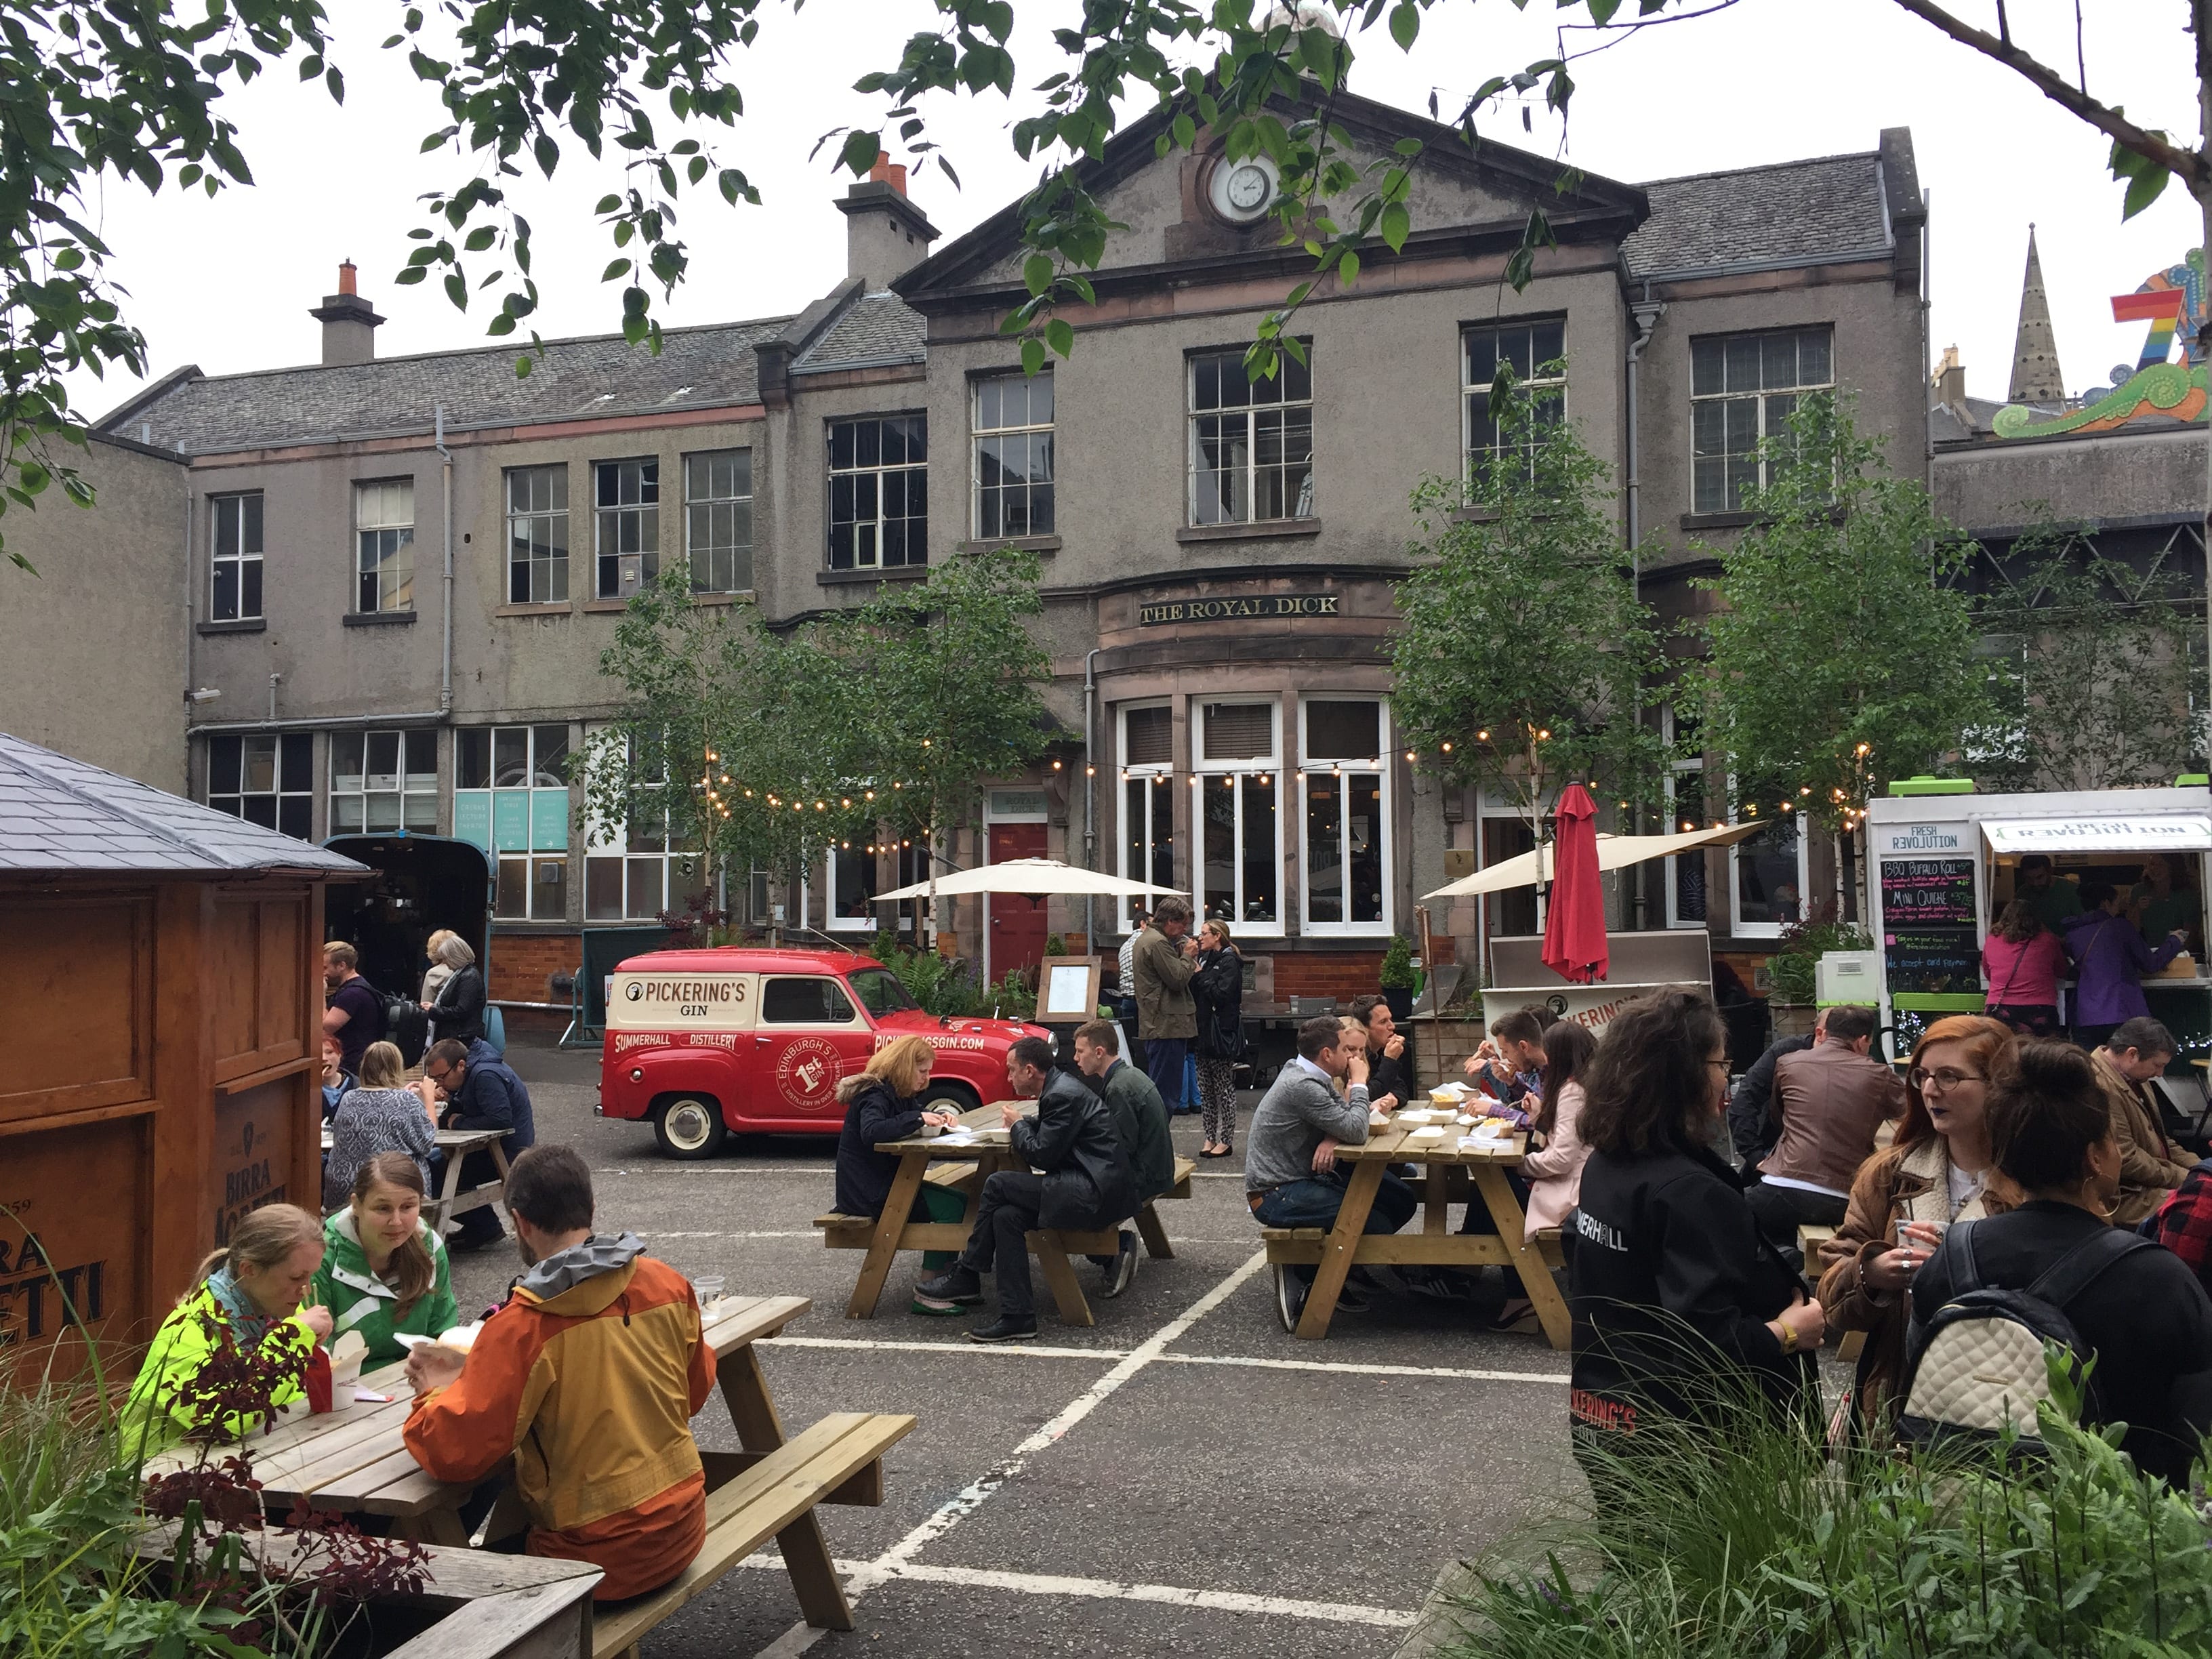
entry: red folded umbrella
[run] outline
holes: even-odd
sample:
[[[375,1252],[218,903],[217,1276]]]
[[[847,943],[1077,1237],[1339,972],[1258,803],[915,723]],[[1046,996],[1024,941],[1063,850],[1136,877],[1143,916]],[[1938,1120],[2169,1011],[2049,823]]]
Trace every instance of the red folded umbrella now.
[[[1580,784],[1571,784],[1562,793],[1557,811],[1553,871],[1542,955],[1543,963],[1566,980],[1591,982],[1604,977],[1610,964],[1595,825],[1595,804]]]

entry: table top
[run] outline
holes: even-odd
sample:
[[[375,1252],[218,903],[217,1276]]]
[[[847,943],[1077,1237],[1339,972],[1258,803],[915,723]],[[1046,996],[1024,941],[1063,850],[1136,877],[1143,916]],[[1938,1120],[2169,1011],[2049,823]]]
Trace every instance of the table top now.
[[[414,1406],[402,1363],[363,1376],[356,1387],[395,1395],[391,1403],[358,1402],[332,1413],[315,1414],[297,1407],[284,1411],[267,1433],[250,1437],[246,1445],[273,1511],[287,1510],[295,1497],[310,1496],[316,1508],[405,1517],[459,1504],[473,1487],[435,1481],[422,1471],[404,1446],[401,1433]],[[703,1310],[703,1336],[720,1358],[778,1332],[811,1307],[808,1297],[781,1296],[722,1297]],[[198,1448],[182,1445],[147,1460],[146,1473],[157,1475],[192,1465],[198,1458]]]
[[[1006,1151],[1006,1144],[945,1144],[943,1135],[916,1135],[896,1140],[876,1144],[877,1152],[902,1152],[918,1150],[928,1151],[933,1155],[973,1161],[981,1154]],[[1002,1122],[1000,1103],[994,1103],[962,1114],[960,1123],[965,1128],[1000,1128]]]
[[[1525,1133],[1506,1136],[1488,1146],[1462,1147],[1458,1140],[1467,1131],[1462,1127],[1449,1128],[1443,1139],[1428,1144],[1409,1141],[1413,1127],[1394,1122],[1382,1128],[1370,1128],[1369,1139],[1360,1145],[1340,1144],[1335,1156],[1341,1161],[1377,1160],[1455,1164],[1517,1164],[1527,1152],[1528,1138]]]
[[[478,1150],[505,1137],[510,1132],[495,1129],[458,1129],[439,1128],[433,1133],[435,1145],[441,1151],[457,1151],[464,1152]],[[331,1150],[333,1134],[326,1124],[322,1132],[323,1150]]]

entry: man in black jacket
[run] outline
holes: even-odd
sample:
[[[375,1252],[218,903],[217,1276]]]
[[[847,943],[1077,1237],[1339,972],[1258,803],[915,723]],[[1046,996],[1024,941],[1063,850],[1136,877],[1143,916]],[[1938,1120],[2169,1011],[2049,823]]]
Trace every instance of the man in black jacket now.
[[[1727,1112],[1731,1142],[1747,1185],[1759,1182],[1759,1163],[1777,1146],[1783,1125],[1775,1097],[1776,1068],[1783,1056],[1817,1047],[1825,1038],[1827,1010],[1823,1007],[1816,1016],[1811,1034],[1782,1038],[1771,1044],[1744,1074],[1731,1097]]]
[[[423,1096],[441,1128],[506,1131],[502,1149],[509,1161],[534,1145],[534,1110],[526,1085],[489,1043],[480,1040],[466,1045],[450,1038],[433,1043],[424,1057]],[[465,1252],[503,1238],[495,1206],[485,1205],[468,1212],[458,1219],[459,1231],[447,1242],[449,1250]],[[464,1159],[459,1190],[464,1192],[499,1179],[497,1167],[488,1152],[475,1152]]]
[[[1384,996],[1370,994],[1354,999],[1349,1006],[1352,1016],[1361,1021],[1367,1032],[1368,1088],[1370,1100],[1378,1103],[1391,1096],[1398,1105],[1418,1105],[1419,1091],[1413,1052],[1407,1036],[1396,1030],[1394,1015]]]
[[[974,1305],[982,1301],[981,1273],[996,1272],[1000,1313],[994,1323],[969,1331],[969,1340],[986,1343],[1033,1340],[1037,1332],[1025,1234],[1035,1229],[1090,1231],[1114,1226],[1139,1206],[1132,1161],[1119,1143],[1107,1103],[1074,1074],[1054,1069],[1052,1046],[1041,1038],[1025,1037],[1012,1044],[1007,1060],[1008,1085],[1018,1097],[1001,1108],[1018,1169],[998,1171],[986,1179],[969,1245],[953,1267],[917,1286],[917,1299],[933,1304]],[[1023,1115],[1021,1100],[1037,1099],[1035,1118]]]

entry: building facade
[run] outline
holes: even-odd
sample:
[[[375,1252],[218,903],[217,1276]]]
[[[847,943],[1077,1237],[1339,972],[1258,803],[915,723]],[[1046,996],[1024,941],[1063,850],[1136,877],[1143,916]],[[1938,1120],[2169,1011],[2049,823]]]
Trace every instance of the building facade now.
[[[792,623],[908,580],[963,546],[1014,544],[1042,556],[1053,713],[1084,744],[986,792],[983,842],[940,849],[956,863],[1046,853],[1186,890],[1268,965],[1277,997],[1366,990],[1392,932],[1413,932],[1417,895],[1527,845],[1510,811],[1410,766],[1391,717],[1389,659],[1416,485],[1493,441],[1484,414],[1492,363],[1566,363],[1550,392],[1618,478],[1623,538],[1662,547],[1640,579],[1662,614],[1685,615],[1740,512],[1758,441],[1809,390],[1844,389],[1897,458],[1924,455],[1923,209],[1907,131],[1890,130],[1866,153],[1631,186],[1488,143],[1471,156],[1449,128],[1344,95],[1333,112],[1370,160],[1407,136],[1425,143],[1403,252],[1375,249],[1351,291],[1316,293],[1296,319],[1310,364],[1248,385],[1242,351],[1305,263],[1267,227],[1271,170],[1207,152],[1154,157],[1155,123],[1136,122],[1096,162],[1093,186],[1118,222],[1071,358],[1030,380],[997,323],[1024,295],[1013,207],[945,242],[890,168],[844,196],[848,279],[799,315],[672,331],[657,359],[610,337],[559,342],[520,380],[510,349],[378,357],[375,315],[346,274],[320,307],[324,362],[261,374],[175,374],[107,417],[101,430],[168,459],[167,571],[190,601],[168,672],[188,691],[190,790],[208,803],[308,837],[396,828],[476,840],[499,867],[495,995],[540,1000],[588,926],[650,918],[702,880],[684,855],[646,839],[600,844],[567,785],[564,761],[621,700],[597,666],[628,596],[670,561],[689,562],[696,600]],[[1774,842],[1643,872],[1615,896],[1618,925],[1708,928],[1717,949],[1759,952],[1834,878],[1814,848]],[[885,920],[872,896],[915,873],[915,849],[838,852],[810,872],[742,883],[749,901],[859,936]],[[998,972],[1034,956],[1048,929],[1110,945],[1121,917],[1019,902],[953,918],[962,950]],[[1525,931],[1534,908],[1511,896],[1438,908],[1436,929],[1471,961],[1483,931]],[[1518,294],[1502,279],[1534,205],[1558,235]],[[1691,768],[1681,810],[1706,812]]]

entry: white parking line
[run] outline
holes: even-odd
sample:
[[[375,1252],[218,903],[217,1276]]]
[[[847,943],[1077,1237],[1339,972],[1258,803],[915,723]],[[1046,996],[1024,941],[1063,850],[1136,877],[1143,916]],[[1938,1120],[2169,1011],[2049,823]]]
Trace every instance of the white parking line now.
[[[900,1568],[889,1577],[912,1581],[1064,1598],[1112,1599],[1245,1613],[1269,1614],[1317,1621],[1366,1625],[1391,1629],[1409,1628],[1418,1621],[1418,1613],[1355,1604],[1342,1604],[1156,1584],[1130,1583],[1084,1577],[1017,1573],[976,1568],[913,1563]],[[750,1568],[782,1570],[784,1565],[779,1553],[763,1553],[746,1559],[743,1565]],[[833,1563],[841,1574],[854,1575],[870,1569],[870,1564],[841,1559]]]
[[[1391,1364],[1166,1352],[1154,1356],[1158,1364],[1280,1370],[1346,1375],[1567,1384],[1571,1379],[1566,1372],[1420,1366]],[[763,1340],[763,1345],[837,1350],[884,1351],[970,1356],[1082,1359],[1103,1363],[1127,1359],[1133,1350],[1017,1345],[988,1346],[971,1343],[782,1335]]]
[[[658,1231],[645,1236],[648,1243],[662,1240],[701,1239],[768,1240],[806,1238],[818,1236],[812,1230],[804,1231]]]
[[[1267,1266],[1265,1250],[1257,1251],[1185,1311],[1163,1327],[1018,1446],[1012,1454],[947,1501],[882,1554],[852,1574],[846,1587],[848,1601],[857,1603],[870,1589],[900,1574],[922,1550],[975,1510],[1023,1469],[1030,1456],[1052,1446],[1134,1376],[1157,1360],[1167,1346],[1209,1314]],[[810,1648],[823,1632],[800,1621],[761,1652],[760,1659],[784,1659]]]

